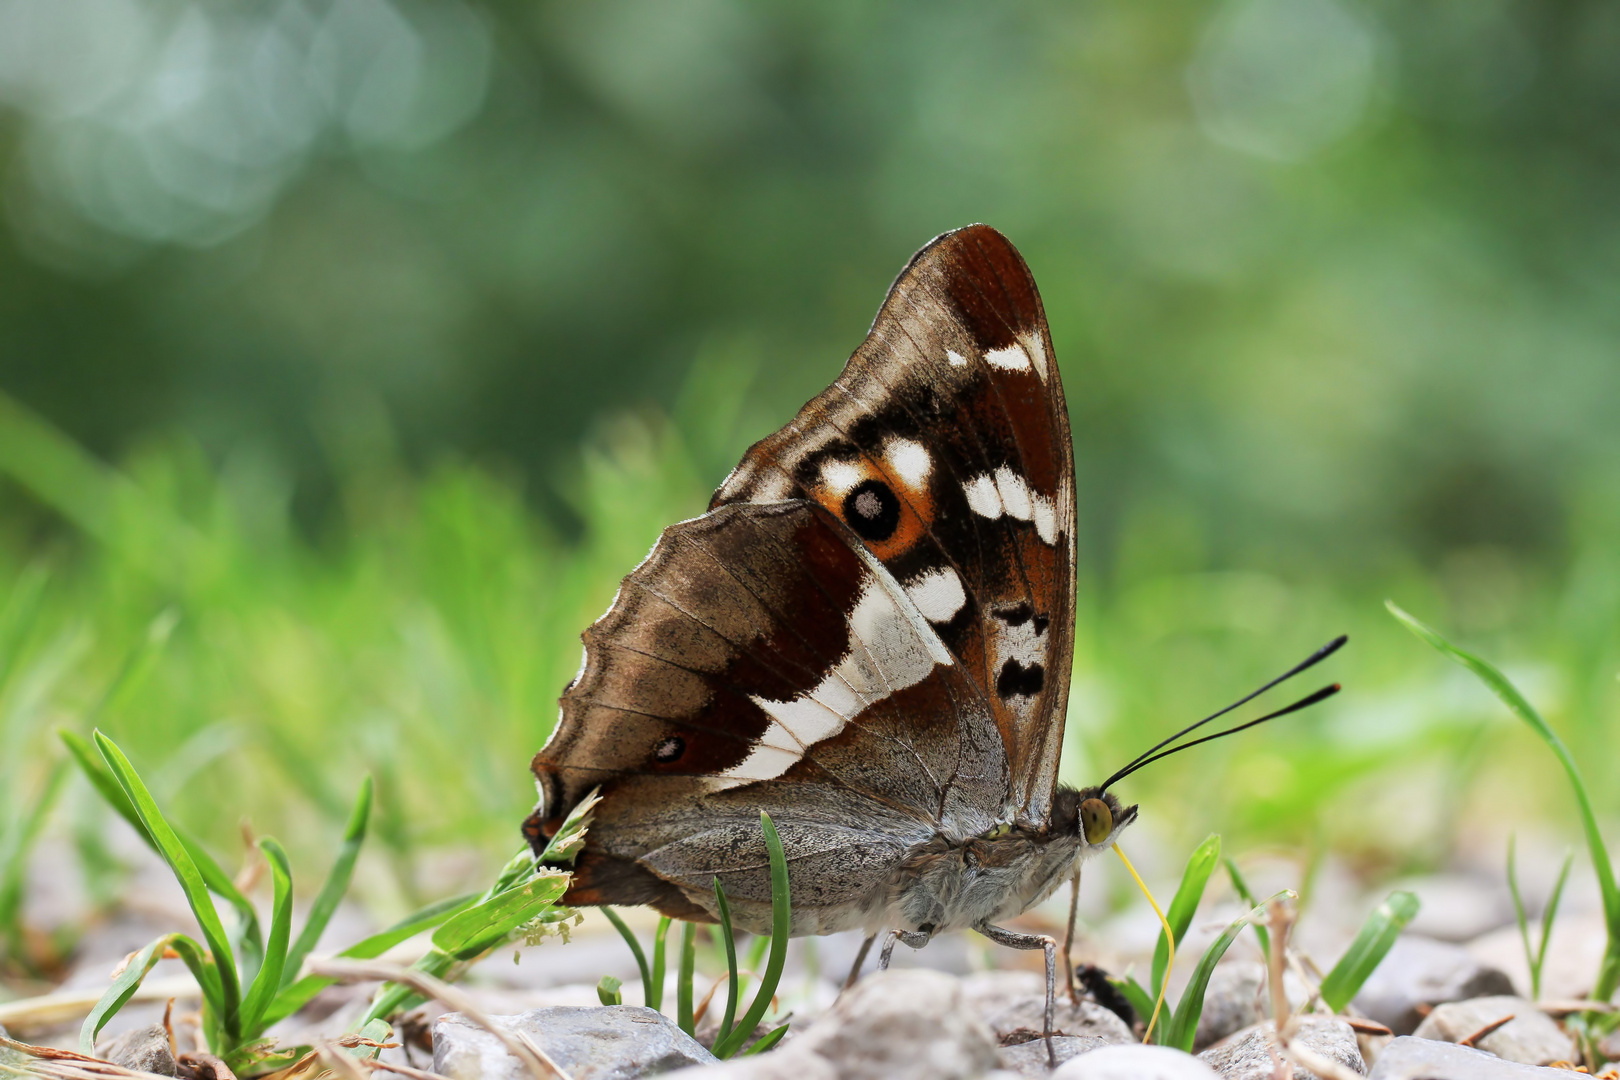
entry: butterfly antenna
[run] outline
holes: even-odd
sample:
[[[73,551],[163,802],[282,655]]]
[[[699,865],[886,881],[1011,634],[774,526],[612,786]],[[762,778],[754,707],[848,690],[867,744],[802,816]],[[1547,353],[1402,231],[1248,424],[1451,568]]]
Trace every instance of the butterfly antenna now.
[[[1279,718],[1312,706],[1338,693],[1341,689],[1340,684],[1331,684],[1284,708],[1236,726],[1178,745],[1135,762],[1112,775],[1102,786],[1105,791],[1119,780],[1146,766],[1164,758],[1207,742],[1235,734],[1268,721]]]
[[[1119,779],[1152,760],[1157,760],[1161,750],[1203,726],[1231,712],[1280,684],[1318,664],[1339,650],[1348,640],[1348,635],[1340,635],[1318,649],[1297,665],[1234,702],[1155,744],[1124,766],[1102,786],[1106,789]],[[1263,719],[1270,719],[1306,706],[1302,702]],[[1305,701],[1312,704],[1328,695],[1319,691],[1320,697],[1314,695]],[[1190,746],[1208,740],[1201,739],[1185,745]],[[1230,734],[1243,728],[1239,727],[1221,734]],[[1242,726],[1246,727],[1261,722],[1257,720]]]

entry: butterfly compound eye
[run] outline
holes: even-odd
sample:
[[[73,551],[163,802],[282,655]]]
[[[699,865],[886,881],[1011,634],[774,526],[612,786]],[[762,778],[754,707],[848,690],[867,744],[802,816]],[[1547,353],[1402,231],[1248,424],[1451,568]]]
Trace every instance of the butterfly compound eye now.
[[[1088,843],[1095,845],[1104,842],[1113,830],[1113,816],[1107,804],[1102,799],[1090,798],[1081,803],[1080,812],[1085,837]]]

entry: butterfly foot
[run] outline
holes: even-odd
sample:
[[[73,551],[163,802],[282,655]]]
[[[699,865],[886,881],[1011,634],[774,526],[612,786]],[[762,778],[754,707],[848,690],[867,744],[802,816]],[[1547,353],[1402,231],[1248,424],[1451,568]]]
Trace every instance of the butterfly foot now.
[[[897,940],[902,941],[914,950],[919,949],[926,945],[930,939],[930,934],[919,931],[914,932],[895,929],[890,931],[881,950],[878,970],[887,970],[891,961],[894,945]]]
[[[1042,949],[1045,955],[1046,986],[1043,1035],[1047,1050],[1049,1067],[1055,1068],[1057,1064],[1053,1042],[1055,1007],[1057,941],[1049,936],[1018,933],[985,923],[974,928],[982,935],[997,943],[1014,949],[1027,950]]]

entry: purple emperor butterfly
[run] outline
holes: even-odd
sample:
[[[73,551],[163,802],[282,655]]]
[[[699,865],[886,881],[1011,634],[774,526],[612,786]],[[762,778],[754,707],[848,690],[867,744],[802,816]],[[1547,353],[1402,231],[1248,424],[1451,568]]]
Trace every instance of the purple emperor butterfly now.
[[[1027,265],[1005,236],[976,224],[939,237],[917,254],[893,284],[870,332],[836,381],[784,428],[753,446],[698,518],[668,527],[647,559],[626,578],[610,610],[584,634],[584,663],[562,698],[560,723],[533,762],[541,802],[524,829],[538,846],[592,788],[602,794],[566,903],[653,906],[673,918],[714,921],[713,879],[721,880],[738,926],[767,933],[771,915],[768,858],[758,822],[762,810],[775,820],[789,863],[793,934],[891,930],[914,948],[940,932],[970,927],[1008,946],[1046,949],[1050,984],[1054,942],[999,926],[1047,897],[1089,857],[1107,848],[1138,815],[1106,790],[1115,780],[1155,758],[1163,743],[1102,785],[1078,791],[1056,783],[1070,678],[1075,606],[1075,486],[1068,413],[1041,300]]]

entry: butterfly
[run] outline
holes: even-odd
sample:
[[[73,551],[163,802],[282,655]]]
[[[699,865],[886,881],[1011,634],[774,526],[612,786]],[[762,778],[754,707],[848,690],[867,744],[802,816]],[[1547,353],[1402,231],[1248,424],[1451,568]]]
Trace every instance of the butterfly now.
[[[916,254],[893,284],[868,335],[837,379],[783,428],[752,446],[699,517],[670,526],[584,638],[582,666],[562,696],[560,721],[532,764],[541,798],[524,831],[537,850],[591,790],[602,795],[564,903],[575,905],[649,905],[676,919],[715,921],[714,878],[721,880],[736,925],[768,933],[772,896],[760,812],[774,820],[789,864],[793,934],[865,930],[861,960],[880,931],[917,948],[939,933],[970,928],[1013,948],[1045,949],[1048,975],[1047,1032],[1051,1034],[1054,940],[1000,926],[1048,897],[1137,818],[1108,787],[1164,753],[1165,741],[1099,786],[1078,790],[1057,783],[1074,643],[1076,554],[1075,471],[1068,413],[1041,298],[1026,262],[1003,235],[982,223],[941,235]]]

